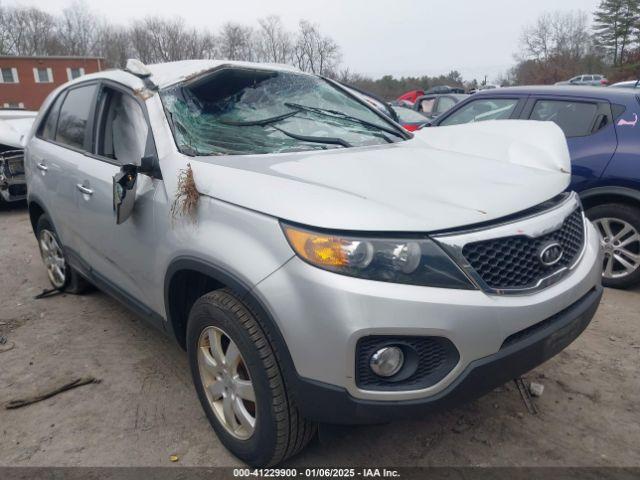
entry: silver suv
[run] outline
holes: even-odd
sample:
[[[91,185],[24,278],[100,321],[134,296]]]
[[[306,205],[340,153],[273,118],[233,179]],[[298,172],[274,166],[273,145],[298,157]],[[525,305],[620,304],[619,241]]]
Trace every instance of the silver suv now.
[[[111,294],[177,340],[187,352],[197,394],[211,424],[227,449],[251,465],[274,465],[299,451],[313,438],[318,422],[353,424],[379,422],[457,405],[520,375],[561,351],[587,327],[601,299],[601,256],[598,234],[584,216],[577,195],[564,192],[570,180],[569,153],[562,133],[553,123],[508,121],[448,127],[411,134],[333,81],[284,66],[216,61],[188,61],[148,66],[132,60],[125,69],[84,76],[56,89],[45,102],[30,134],[26,149],[29,214],[52,285],[78,294],[90,283]]]

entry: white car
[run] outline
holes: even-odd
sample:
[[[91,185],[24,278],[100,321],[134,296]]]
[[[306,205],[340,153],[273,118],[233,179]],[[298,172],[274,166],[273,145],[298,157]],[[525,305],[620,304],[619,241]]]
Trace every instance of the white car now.
[[[0,201],[9,202],[24,200],[26,196],[26,183],[24,175],[23,149],[26,138],[38,112],[18,110],[0,110]]]
[[[618,88],[624,88],[635,89],[640,88],[640,80],[631,80],[633,81],[628,81],[618,82],[614,84],[611,85],[611,87]]]

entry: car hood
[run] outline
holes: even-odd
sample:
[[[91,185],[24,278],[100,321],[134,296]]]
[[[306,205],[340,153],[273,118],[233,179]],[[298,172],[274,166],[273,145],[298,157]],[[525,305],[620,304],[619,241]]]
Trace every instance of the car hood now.
[[[570,178],[570,161],[565,137],[554,123],[521,121],[497,121],[467,125],[423,129],[408,141],[379,146],[279,154],[189,158],[198,191],[202,194],[289,221],[328,229],[372,231],[433,231],[469,225],[496,219],[531,207],[555,196],[568,186]],[[177,173],[168,176],[169,165],[161,163],[168,191],[175,191]]]
[[[25,142],[28,134],[34,121],[35,115],[33,117],[19,118],[4,118],[0,117],[0,144],[15,148],[24,148]]]

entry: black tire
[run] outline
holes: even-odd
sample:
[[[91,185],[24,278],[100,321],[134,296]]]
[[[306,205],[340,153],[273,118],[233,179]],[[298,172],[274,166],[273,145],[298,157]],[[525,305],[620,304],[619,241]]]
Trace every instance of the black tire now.
[[[63,284],[56,285],[50,277],[48,277],[53,287],[72,294],[80,294],[90,289],[92,285],[86,280],[74,269],[68,263],[66,255],[63,254],[65,263],[65,279]],[[60,246],[62,248],[62,244],[56,232],[52,222],[47,214],[42,214],[39,218],[36,225],[36,237],[38,241],[39,250],[40,246],[41,235],[44,230],[51,232]]]
[[[258,315],[236,297],[232,291],[225,289],[211,292],[199,298],[190,311],[187,330],[187,350],[195,388],[205,413],[223,445],[236,456],[251,466],[260,467],[276,465],[303,449],[316,433],[318,426],[302,417],[289,395],[277,358],[268,335],[262,328],[258,320]],[[198,365],[198,344],[201,334],[208,326],[222,329],[237,346],[248,369],[255,394],[256,421],[253,433],[246,441],[234,437],[216,416],[205,393]]]
[[[610,203],[594,206],[585,211],[587,216],[593,223],[605,218],[614,219],[625,222],[633,227],[636,232],[640,232],[640,209],[626,204],[618,203]],[[616,288],[628,288],[636,285],[640,283],[640,266],[634,272],[618,278],[606,278],[603,273],[603,285],[607,287]],[[640,254],[640,244],[635,242],[627,247],[635,254]]]

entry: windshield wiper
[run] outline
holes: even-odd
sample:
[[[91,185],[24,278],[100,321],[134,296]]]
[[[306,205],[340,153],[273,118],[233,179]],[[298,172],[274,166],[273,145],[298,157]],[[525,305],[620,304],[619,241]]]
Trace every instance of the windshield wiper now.
[[[369,121],[358,118],[336,110],[322,108],[293,103],[285,102],[284,105],[288,107],[311,112],[326,116],[342,118],[365,126],[386,132],[402,138],[402,134],[395,130]],[[382,136],[387,142],[393,143],[388,137]]]
[[[218,122],[225,125],[234,126],[263,126],[278,122],[293,116],[299,113],[301,109],[297,109],[280,115],[259,120],[247,121],[232,121],[218,120]]]
[[[352,147],[352,145],[344,139],[336,137],[321,137],[301,135],[286,131],[286,130],[271,125],[271,129],[272,128],[279,131],[285,135],[297,140],[309,142],[314,143],[335,144],[340,145],[346,148]]]
[[[346,148],[353,147],[350,143],[343,139],[334,137],[323,137],[309,136],[296,134],[274,126],[270,124],[279,122],[300,113],[301,108],[291,107],[296,109],[290,112],[280,115],[260,120],[250,121],[218,121],[220,123],[231,126],[265,126],[269,125],[272,128],[279,131],[285,135],[297,140],[315,143],[333,144],[340,145]]]

